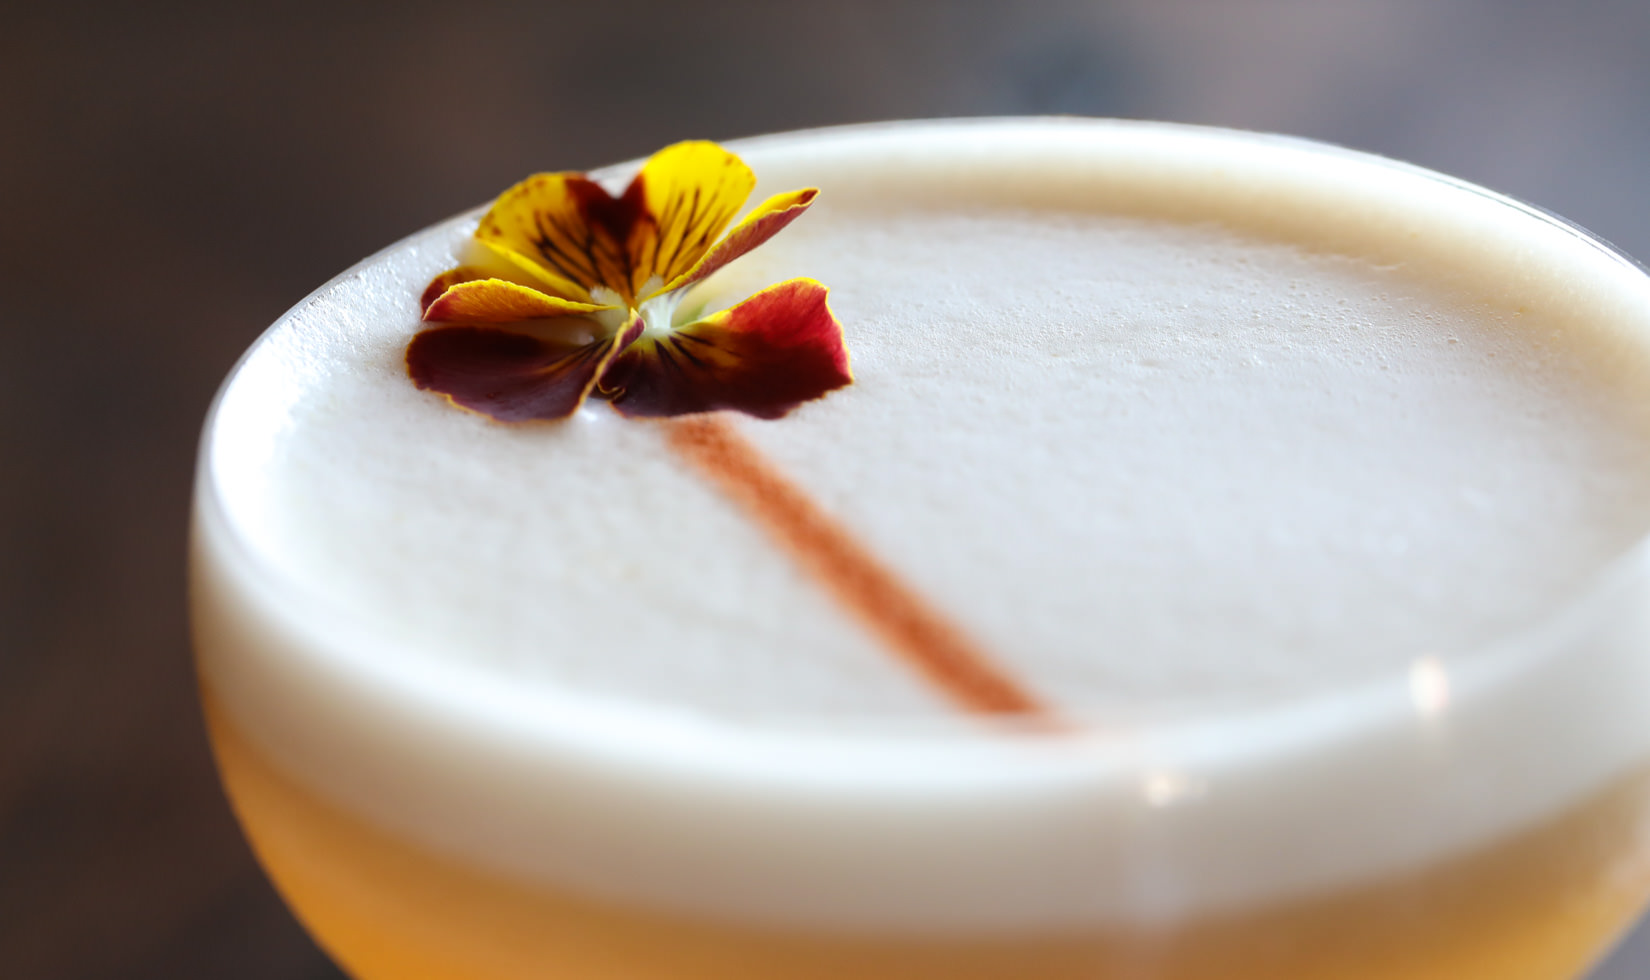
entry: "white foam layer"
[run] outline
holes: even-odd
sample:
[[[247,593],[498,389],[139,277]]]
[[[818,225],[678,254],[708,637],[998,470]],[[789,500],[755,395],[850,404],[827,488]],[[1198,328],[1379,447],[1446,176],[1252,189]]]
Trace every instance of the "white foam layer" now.
[[[565,425],[505,428],[414,390],[400,364],[423,283],[454,262],[475,216],[444,223],[364,263],[293,309],[241,363],[208,423],[195,549],[198,643],[205,680],[247,734],[297,777],[336,802],[428,845],[509,873],[607,896],[722,917],[863,930],[1029,929],[1166,918],[1349,884],[1485,845],[1575,803],[1644,760],[1643,691],[1650,690],[1638,541],[1650,520],[1650,287],[1640,271],[1564,227],[1480,191],[1369,157],[1290,141],[1179,127],[1068,120],[869,127],[764,139],[740,147],[769,192],[814,183],[824,191],[812,213],[708,285],[713,306],[793,274],[827,281],[853,350],[856,384],[777,423],[742,423],[745,432],[898,570],[1050,700],[1096,727],[1060,738],[994,732],[958,716],[840,611],[724,499],[663,450],[656,431],[593,405]]]

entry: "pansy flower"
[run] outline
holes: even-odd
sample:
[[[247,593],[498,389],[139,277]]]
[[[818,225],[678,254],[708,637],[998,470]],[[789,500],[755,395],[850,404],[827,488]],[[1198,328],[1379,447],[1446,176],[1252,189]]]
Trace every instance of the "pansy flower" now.
[[[805,211],[818,193],[813,188],[779,194],[762,202],[724,236],[756,184],[754,174],[738,157],[711,142],[685,142],[657,152],[617,196],[581,173],[537,174],[504,192],[480,221],[474,237],[478,262],[439,275],[423,293],[423,319],[432,326],[414,336],[405,358],[413,382],[465,408],[508,422],[566,418],[594,392],[629,417],[664,417],[726,408],[770,419],[852,382],[841,326],[827,306],[825,286],[804,277],[775,284],[724,310],[697,317],[682,302],[690,289],[778,232]]]

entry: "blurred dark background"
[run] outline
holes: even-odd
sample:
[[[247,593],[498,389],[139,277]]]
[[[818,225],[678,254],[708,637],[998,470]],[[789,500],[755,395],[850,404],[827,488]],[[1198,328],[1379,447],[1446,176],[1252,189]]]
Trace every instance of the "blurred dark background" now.
[[[1407,3],[1354,0],[1103,0],[564,3],[91,6],[64,3],[0,6],[0,717],[0,977],[19,980],[192,979],[338,980],[262,882],[218,793],[194,703],[183,597],[184,538],[196,429],[218,380],[265,325],[334,273],[404,234],[490,197],[531,170],[587,167],[636,156],[683,137],[723,138],[839,122],[945,115],[1067,113],[1163,118],[1298,133],[1404,158],[1496,187],[1571,217],[1641,257],[1650,257],[1650,5],[1637,1]],[[1650,977],[1650,933],[1642,932],[1603,969],[1598,980]]]

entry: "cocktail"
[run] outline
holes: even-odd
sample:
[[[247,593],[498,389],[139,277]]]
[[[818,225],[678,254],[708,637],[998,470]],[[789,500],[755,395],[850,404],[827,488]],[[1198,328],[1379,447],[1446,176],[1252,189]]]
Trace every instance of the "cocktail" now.
[[[583,308],[495,323],[485,302],[434,304],[464,282],[480,212],[437,225],[361,263],[294,308],[238,364],[207,420],[196,501],[192,592],[204,704],[227,791],[262,863],[306,927],[361,980],[681,977],[1278,978],[1572,980],[1650,896],[1650,626],[1644,546],[1650,508],[1650,276],[1584,232],[1493,193],[1392,161],[1301,141],[1173,125],[1064,119],[912,123],[816,131],[736,143],[764,194],[819,187],[808,215],[689,288],[660,320]],[[667,348],[681,325],[737,318],[742,301],[800,277],[827,286],[853,372],[783,411],[635,412],[643,375],[607,348],[576,403],[558,421],[503,419],[499,384],[470,382],[501,346],[424,371],[414,338],[519,335],[525,345],[607,344],[630,328]],[[637,164],[596,174],[611,216]]]

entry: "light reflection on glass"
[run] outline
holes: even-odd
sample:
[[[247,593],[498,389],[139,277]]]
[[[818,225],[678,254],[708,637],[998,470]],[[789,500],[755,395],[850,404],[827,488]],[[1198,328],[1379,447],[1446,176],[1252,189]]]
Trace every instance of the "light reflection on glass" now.
[[[1424,719],[1431,720],[1441,717],[1449,706],[1451,694],[1449,675],[1441,661],[1437,657],[1423,656],[1413,661],[1410,666],[1408,680],[1411,701],[1418,715]]]
[[[1142,783],[1142,795],[1150,806],[1158,808],[1168,807],[1198,800],[1206,795],[1208,788],[1207,783],[1199,778],[1175,771],[1164,770],[1148,773]]]

